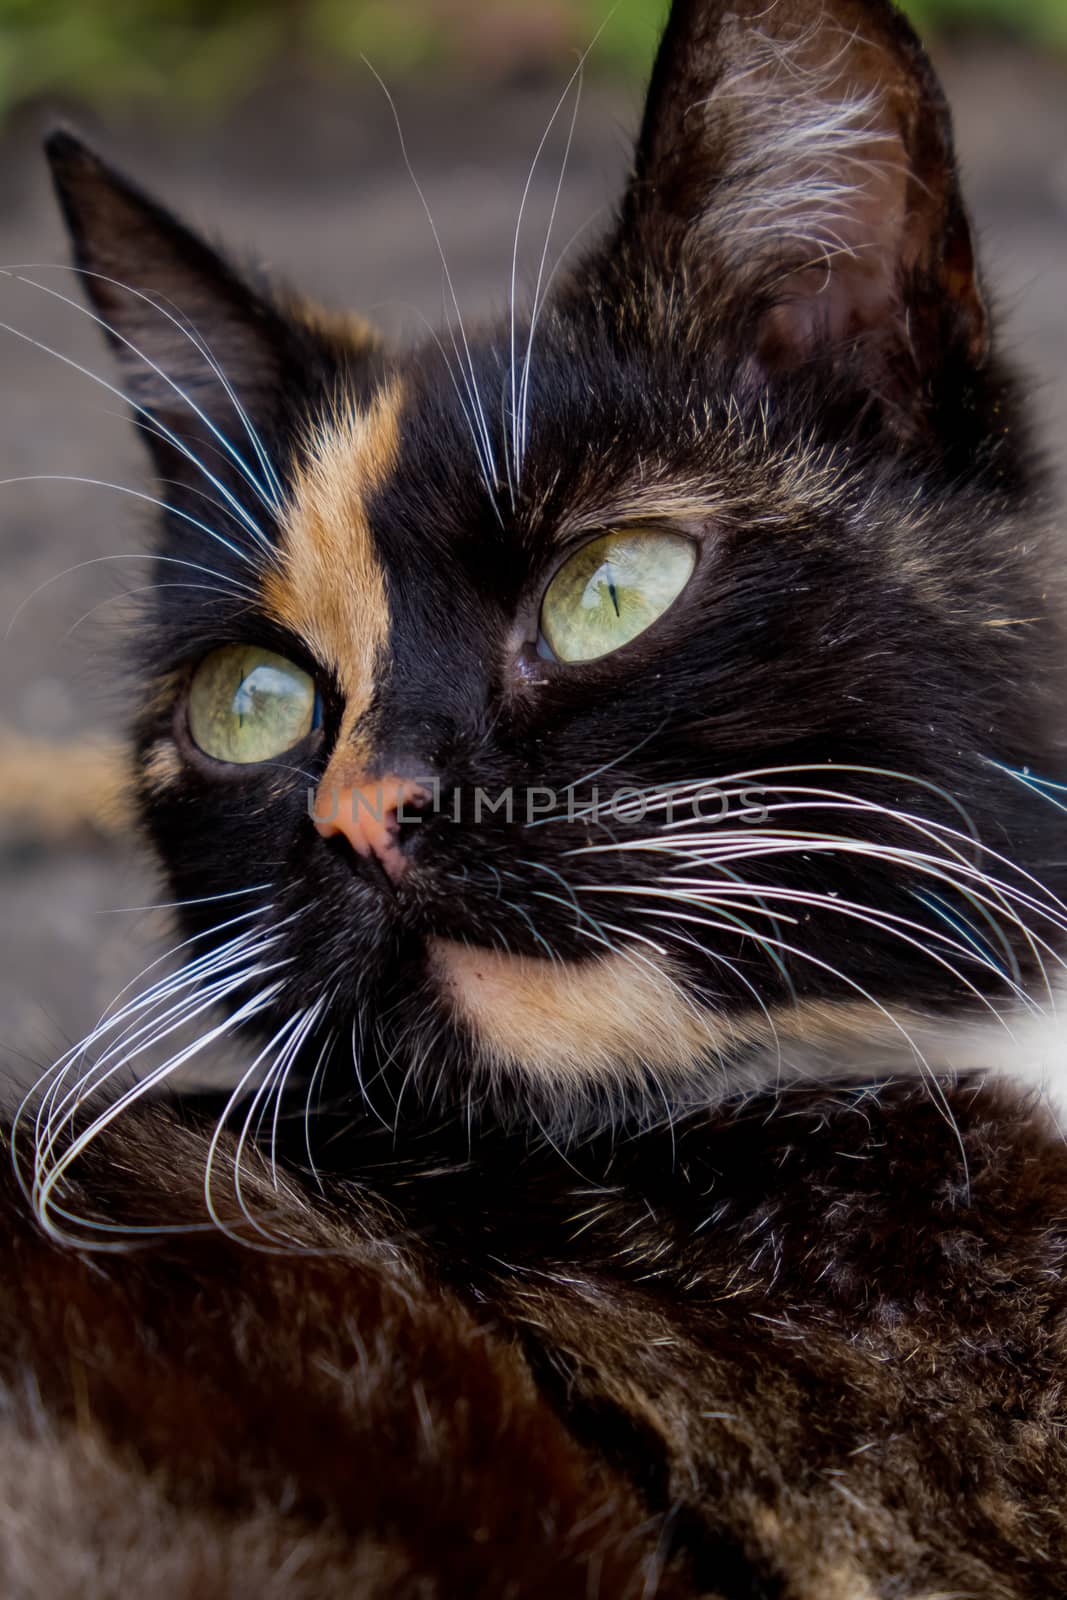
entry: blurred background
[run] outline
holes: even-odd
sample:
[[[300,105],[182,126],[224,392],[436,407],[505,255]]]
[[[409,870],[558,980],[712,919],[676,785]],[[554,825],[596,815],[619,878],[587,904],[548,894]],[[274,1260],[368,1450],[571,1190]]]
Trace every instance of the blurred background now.
[[[167,927],[162,913],[142,910],[160,894],[126,827],[94,821],[109,780],[91,752],[123,725],[127,699],[119,664],[125,596],[147,580],[137,556],[144,526],[131,501],[112,490],[61,481],[80,476],[145,489],[145,468],[117,400],[59,357],[111,377],[106,356],[84,315],[22,281],[67,258],[38,151],[41,129],[58,117],[73,123],[179,210],[330,302],[357,306],[400,337],[443,315],[441,269],[423,211],[401,157],[393,115],[363,56],[391,85],[411,157],[441,232],[464,313],[485,313],[505,305],[517,211],[531,160],[577,57],[604,24],[590,57],[553,240],[553,254],[604,217],[624,174],[649,62],[665,6],[653,0],[496,0],[0,0],[0,266],[19,270],[0,279],[0,1062],[23,1074],[51,1059],[153,955]],[[1005,343],[1029,369],[1034,422],[1061,476],[1067,463],[1067,0],[910,0],[908,8],[930,41],[954,107],[967,188],[1002,311]],[[520,274],[532,279],[552,207],[569,117],[559,116],[531,186],[520,249]],[[78,761],[80,803],[57,799],[57,773]],[[48,286],[76,295],[72,280],[51,272]]]

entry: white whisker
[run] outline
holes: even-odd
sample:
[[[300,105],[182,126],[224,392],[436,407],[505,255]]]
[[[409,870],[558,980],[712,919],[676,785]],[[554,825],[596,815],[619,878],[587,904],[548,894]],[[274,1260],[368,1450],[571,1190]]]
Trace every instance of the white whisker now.
[[[275,491],[272,499],[244,458],[227,437],[171,376],[105,319],[88,307],[50,287],[24,275],[24,271],[14,267],[0,268],[0,276],[6,276],[59,300],[98,325],[166,383],[174,393],[204,424],[236,466],[267,510],[276,515],[281,503],[281,489],[275,472],[245,410],[228,380],[200,337],[190,325],[177,317],[151,296],[104,274],[75,266],[61,267],[27,264],[30,270],[67,270],[117,288],[149,306],[181,332],[199,353],[224,390],[245,430],[256,454]],[[153,431],[159,431],[157,424],[153,423]]]
[[[564,150],[559,177],[554,195],[544,244],[538,268],[523,364],[519,403],[518,449],[515,467],[516,480],[521,477],[527,446],[528,397],[534,341],[538,322],[547,294],[547,284],[544,297],[542,291],[546,263],[563,188],[580,108],[583,82],[581,70],[584,65],[584,56],[579,65],[575,101]]]
[[[212,1193],[212,1174],[220,1143],[233,1108],[239,1101],[245,1085],[257,1074],[263,1062],[273,1053],[275,1057],[249,1103],[233,1156],[233,1192],[242,1215],[253,1231],[272,1245],[288,1244],[294,1241],[279,1239],[254,1216],[246,1201],[241,1179],[242,1162],[256,1112],[260,1109],[256,1138],[273,1093],[276,1106],[272,1127],[270,1170],[275,1192],[280,1188],[276,1156],[277,1122],[286,1080],[300,1051],[317,1022],[325,1005],[325,996],[311,1006],[293,1014],[285,1020],[242,1077],[218,1120],[209,1149],[204,1178],[204,1194],[209,1213],[221,1231],[232,1237],[238,1237],[219,1215]]]
[[[521,470],[522,447],[519,426],[519,404],[516,339],[516,309],[518,256],[522,225],[529,196],[539,161],[556,121],[574,84],[580,81],[586,58],[603,30],[603,24],[592,43],[582,55],[557,102],[535,152],[522,193],[513,240],[509,296],[510,338],[511,459],[512,465],[509,477],[513,476],[516,486]],[[557,188],[538,274],[537,287],[539,291],[563,182],[580,101],[580,91],[577,97],[560,178]],[[528,364],[530,344],[528,340],[524,373]],[[534,308],[536,313],[537,295],[535,291]]]
[[[278,975],[291,961],[271,956],[283,929],[299,913],[294,913],[265,933],[257,925],[270,907],[259,906],[184,940],[148,964],[109,1005],[94,1028],[55,1063],[25,1095],[14,1117],[10,1154],[20,1185],[44,1227],[60,1238],[82,1237],[64,1232],[63,1222],[77,1222],[83,1231],[127,1232],[73,1216],[60,1203],[61,1189],[72,1166],[119,1115],[219,1039],[225,1037],[274,1003],[285,983]],[[136,1080],[115,1098],[108,1099],[108,1085],[141,1057],[224,1001],[230,1003],[225,1016]],[[252,924],[123,1002],[123,997],[164,960],[208,937],[213,939],[244,922]],[[20,1133],[32,1110],[34,1127],[32,1177],[24,1177]],[[102,1095],[107,1104],[79,1131],[75,1121],[86,1104]],[[266,978],[273,980],[236,1006],[240,992]],[[257,891],[252,888],[204,898],[201,903],[230,899]],[[86,1068],[86,1060],[100,1044],[103,1052]]]
[[[249,556],[212,528],[185,512],[145,492],[138,491],[124,485],[79,475],[59,474],[34,474],[0,479],[0,487],[32,482],[63,482],[105,488],[152,505],[196,528],[220,544],[248,565],[254,565]],[[8,625],[7,635],[24,608],[41,591],[59,578],[98,562],[125,559],[146,559],[139,553],[135,555],[118,555],[98,557],[91,560],[75,564],[41,583],[20,604]],[[238,589],[258,598],[254,589],[224,574],[213,574]],[[193,566],[198,564],[187,562],[176,563]]]
[[[220,901],[245,897],[250,894],[263,892],[271,888],[270,882],[242,889],[222,892],[206,896],[190,897],[168,902],[156,902],[139,906],[102,908],[95,914],[108,915],[179,909],[200,905],[212,904]],[[259,915],[258,910],[247,915]]]
[[[479,453],[486,478],[491,480],[490,498],[500,483],[486,418],[478,388],[473,359],[452,277],[439,233],[426,197],[413,168],[395,101],[385,82],[366,56],[360,57],[379,85],[392,114],[405,167],[422,206],[438,251],[448,291],[455,313],[466,360],[466,371],[461,370],[481,444]]]
[[[147,407],[141,405],[100,375],[52,347],[5,322],[0,322],[0,329],[20,339],[87,377],[124,402],[138,415],[146,418],[163,433],[168,442],[216,489],[239,520],[243,522],[263,552],[273,557],[273,546],[247,510],[237,498],[172,431],[160,422]]]
[[[6,641],[25,608],[41,593],[51,585],[74,573],[95,565],[126,560],[144,562],[146,558],[142,552],[100,556],[77,563],[49,577],[35,587],[19,604],[9,620],[4,635]],[[254,598],[256,591],[225,574],[219,573],[196,562],[162,556],[154,556],[152,561],[187,568],[218,579],[232,588],[235,593],[244,593]]]
[[[68,1126],[73,1133],[73,1120],[90,1094],[98,1094],[104,1086],[156,1045],[181,1030],[254,979],[280,970],[289,962],[241,965],[237,970],[205,984],[201,973],[184,980],[179,988],[193,988],[193,993],[168,1006],[160,1016],[149,1015],[147,1020],[130,1028],[83,1074],[57,1103],[55,1097],[63,1081],[87,1052],[83,1046],[63,1068],[50,1095],[44,1137],[38,1142],[37,1155],[40,1164],[46,1167]],[[164,1076],[202,1050],[207,1039],[202,1037],[188,1055],[170,1059]],[[140,1097],[148,1078],[127,1093],[130,1100]],[[172,991],[168,986],[160,998],[167,999]]]
[[[68,1171],[92,1141],[97,1139],[123,1111],[211,1044],[258,1014],[271,1003],[282,987],[277,983],[245,1002],[186,1048],[152,1071],[95,1118],[85,1130],[75,1138],[47,1173],[35,1182],[33,1199],[35,1212],[45,1230],[65,1243],[65,1237],[52,1223],[51,1212],[53,1195]],[[244,973],[240,981],[246,981],[254,974]]]
[[[965,1189],[969,1195],[969,1164],[965,1144],[946,1096],[927,1058],[903,1023],[863,985],[843,971],[802,947],[765,936],[788,954],[823,971],[855,992],[884,1017],[905,1042],[930,1088],[936,1105],[951,1129],[959,1147],[963,1166]],[[662,909],[656,915],[700,925],[706,920],[693,913]]]

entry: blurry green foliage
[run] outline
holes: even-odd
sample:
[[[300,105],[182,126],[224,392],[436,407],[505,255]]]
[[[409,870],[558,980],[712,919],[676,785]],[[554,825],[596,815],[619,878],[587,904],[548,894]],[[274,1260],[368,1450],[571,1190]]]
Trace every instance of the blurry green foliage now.
[[[1057,50],[1067,49],[1067,0],[904,0],[904,7],[920,29],[929,32],[948,29],[981,28],[1006,32]]]
[[[521,59],[562,60],[589,41],[609,15],[591,64],[639,69],[648,60],[666,4],[647,0],[593,0],[0,0],[0,116],[19,103],[50,95],[105,105],[149,101],[207,108],[223,107],[280,62],[298,59],[344,66],[366,52],[384,71],[398,72],[442,62],[495,65]],[[1004,30],[1054,48],[1067,49],[1067,0],[905,0],[906,7],[926,31],[977,25]]]

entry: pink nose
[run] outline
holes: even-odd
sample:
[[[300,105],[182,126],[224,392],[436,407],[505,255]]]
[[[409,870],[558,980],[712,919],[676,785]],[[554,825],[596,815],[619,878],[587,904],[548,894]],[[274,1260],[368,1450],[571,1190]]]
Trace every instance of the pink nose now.
[[[402,823],[418,821],[416,813],[431,797],[427,790],[413,780],[387,775],[381,778],[347,786],[321,785],[317,794],[313,818],[316,829],[323,839],[343,835],[355,852],[366,858],[376,858],[392,881],[399,881],[407,868],[407,859],[399,842]]]

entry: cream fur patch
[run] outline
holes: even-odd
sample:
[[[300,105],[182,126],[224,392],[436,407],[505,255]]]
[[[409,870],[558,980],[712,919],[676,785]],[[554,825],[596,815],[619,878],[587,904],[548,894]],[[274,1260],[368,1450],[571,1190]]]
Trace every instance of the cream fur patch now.
[[[317,660],[336,674],[347,700],[337,748],[357,770],[367,759],[358,744],[358,726],[373,697],[377,668],[387,646],[390,624],[384,572],[375,552],[365,502],[394,469],[399,447],[402,389],[396,381],[380,389],[368,407],[341,413],[308,440],[296,473],[278,568],[264,577],[263,598],[269,613],[304,641]]]

